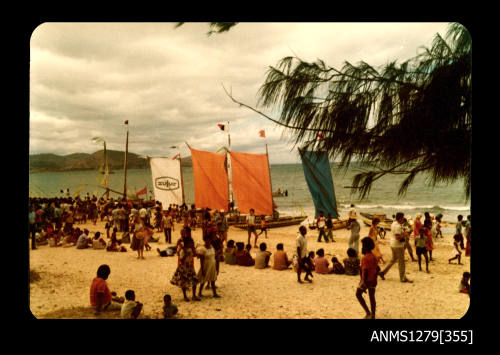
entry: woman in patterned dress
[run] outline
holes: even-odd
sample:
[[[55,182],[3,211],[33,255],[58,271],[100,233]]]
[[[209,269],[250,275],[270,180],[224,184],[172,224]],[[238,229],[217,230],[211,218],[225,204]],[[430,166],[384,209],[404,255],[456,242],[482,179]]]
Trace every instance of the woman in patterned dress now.
[[[170,282],[174,285],[178,286],[182,289],[185,301],[190,301],[186,294],[186,292],[189,287],[192,287],[192,296],[193,300],[200,301],[200,299],[196,295],[196,286],[198,281],[195,270],[194,265],[194,259],[195,255],[194,250],[194,242],[191,237],[183,237],[182,247],[179,253],[179,258],[180,262]]]

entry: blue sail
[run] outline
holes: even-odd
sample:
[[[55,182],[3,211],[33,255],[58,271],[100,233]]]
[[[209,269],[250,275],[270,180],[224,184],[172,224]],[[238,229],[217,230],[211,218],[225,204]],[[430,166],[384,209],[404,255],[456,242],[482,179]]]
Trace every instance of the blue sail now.
[[[319,217],[319,212],[323,211],[325,217],[330,213],[333,219],[337,219],[338,215],[334,189],[328,156],[325,151],[303,151],[299,149],[302,160],[302,164],[306,181],[310,191],[315,207],[315,218]]]

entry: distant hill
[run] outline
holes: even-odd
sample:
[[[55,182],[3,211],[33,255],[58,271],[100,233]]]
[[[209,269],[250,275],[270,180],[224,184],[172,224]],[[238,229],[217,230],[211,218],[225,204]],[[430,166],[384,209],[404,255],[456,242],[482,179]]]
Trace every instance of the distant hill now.
[[[76,153],[63,156],[52,154],[38,154],[29,156],[29,160],[30,172],[64,171],[87,170],[98,170],[103,168],[104,162],[103,149],[90,154],[84,153]],[[108,166],[111,171],[116,170],[122,170],[124,167],[124,151],[107,150],[108,162]],[[147,159],[141,158],[137,154],[129,152],[127,162],[127,169],[145,169],[150,167]],[[192,166],[191,156],[181,159],[181,166]]]

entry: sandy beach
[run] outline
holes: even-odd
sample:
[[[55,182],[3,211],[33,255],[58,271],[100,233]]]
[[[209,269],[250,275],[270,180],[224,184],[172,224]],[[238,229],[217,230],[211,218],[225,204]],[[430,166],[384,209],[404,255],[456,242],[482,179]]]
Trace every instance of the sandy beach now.
[[[162,319],[163,295],[168,293],[179,308],[176,318],[195,319],[319,319],[361,319],[365,314],[354,295],[359,281],[359,276],[314,274],[313,283],[297,284],[296,273],[291,270],[277,271],[270,268],[264,270],[221,263],[220,273],[216,282],[221,298],[213,299],[211,290],[203,290],[204,296],[201,302],[187,302],[183,300],[181,289],[169,283],[177,265],[177,257],[160,257],[155,248],[163,249],[167,246],[162,233],[155,232],[155,238],[161,237],[159,243],[150,243],[153,250],[144,252],[145,260],[137,260],[137,253],[131,250],[126,243],[127,253],[114,253],[100,250],[39,246],[37,250],[30,250],[29,261],[30,270],[36,272],[40,278],[30,283],[30,309],[35,318],[119,318],[119,312],[104,312],[95,317],[89,301],[89,288],[100,264],[108,264],[112,271],[107,281],[111,290],[122,296],[128,288],[135,291],[136,299],[145,305],[139,318]],[[400,283],[396,263],[386,275],[386,281],[379,280],[376,293],[378,319],[459,319],[468,311],[470,297],[457,291],[463,271],[470,271],[470,258],[462,256],[463,265],[447,264],[453,248],[452,235],[445,233],[442,239],[435,240],[434,261],[430,263],[430,274],[419,272],[417,262],[412,262],[406,251],[406,273],[414,283]],[[308,248],[311,252],[323,247],[328,260],[334,255],[341,261],[346,255],[347,245],[350,232],[345,229],[334,231],[335,243],[317,243],[317,230],[307,230]],[[290,259],[294,253],[298,225],[268,230],[268,240],[261,235],[258,242],[266,241],[269,251],[275,252],[277,243],[282,242]],[[247,243],[247,232],[230,226],[228,238]],[[105,235],[104,222],[98,222],[95,226],[90,223],[76,226],[88,229],[92,234],[98,230]],[[386,261],[390,260],[391,254],[389,243],[389,232],[380,247]],[[197,229],[192,233],[196,244],[201,242],[201,229]],[[176,241],[180,235],[180,225],[176,225],[172,240]],[[368,227],[362,225],[361,237],[368,235]],[[198,258],[194,266],[198,271],[199,263]],[[425,271],[425,260],[422,265]]]

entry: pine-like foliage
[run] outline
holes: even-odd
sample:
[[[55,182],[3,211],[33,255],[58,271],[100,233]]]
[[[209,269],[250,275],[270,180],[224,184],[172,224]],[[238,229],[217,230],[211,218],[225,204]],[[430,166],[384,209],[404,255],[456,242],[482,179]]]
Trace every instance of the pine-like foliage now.
[[[277,109],[280,113],[277,121],[292,132],[295,142],[309,149],[326,150],[333,159],[340,159],[346,169],[354,159],[371,167],[367,171],[358,174],[353,178],[352,187],[363,198],[368,195],[373,182],[386,174],[403,174],[405,178],[399,188],[399,194],[404,195],[418,173],[430,173],[430,185],[464,179],[465,198],[470,199],[471,133],[472,101],[471,72],[471,38],[469,33],[461,24],[451,23],[444,39],[437,33],[430,48],[423,48],[420,54],[400,64],[393,62],[377,69],[364,62],[353,65],[346,62],[341,70],[328,66],[321,60],[306,62],[295,56],[283,58],[275,67],[270,67],[265,82],[259,90],[259,104],[264,107]],[[323,139],[316,139],[318,133],[322,133]]]

